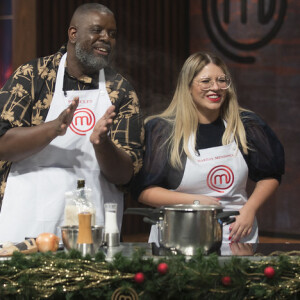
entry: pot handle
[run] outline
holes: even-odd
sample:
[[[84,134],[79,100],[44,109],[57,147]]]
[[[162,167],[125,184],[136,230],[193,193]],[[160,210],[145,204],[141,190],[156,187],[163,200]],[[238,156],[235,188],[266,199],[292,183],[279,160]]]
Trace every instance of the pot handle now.
[[[224,211],[222,212],[217,214],[216,218],[221,220],[221,221],[227,225],[231,223],[235,222],[235,218],[230,218],[230,217],[235,215],[239,215],[239,211]]]
[[[144,222],[152,225],[156,225],[157,223],[157,222],[153,220],[148,217],[145,216],[143,219]]]
[[[124,212],[124,214],[131,214],[144,216],[156,223],[156,221],[158,221],[161,214],[160,211],[161,210],[149,208],[127,208]],[[148,222],[144,221],[147,223],[150,223]]]

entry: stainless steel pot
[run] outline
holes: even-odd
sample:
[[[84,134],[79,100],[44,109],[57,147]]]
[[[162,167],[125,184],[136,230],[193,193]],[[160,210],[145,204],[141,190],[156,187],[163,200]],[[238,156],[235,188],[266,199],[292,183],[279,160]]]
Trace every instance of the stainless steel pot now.
[[[171,205],[153,209],[149,208],[128,208],[125,212],[125,214],[133,214],[144,215],[144,221],[157,226],[158,232],[159,244],[161,248],[170,250],[174,253],[180,253],[186,255],[194,255],[197,249],[201,248],[207,253],[214,251],[218,251],[220,248],[222,243],[223,223],[228,224],[234,222],[236,218],[231,218],[231,216],[238,215],[239,211],[223,211],[223,206],[211,205]]]

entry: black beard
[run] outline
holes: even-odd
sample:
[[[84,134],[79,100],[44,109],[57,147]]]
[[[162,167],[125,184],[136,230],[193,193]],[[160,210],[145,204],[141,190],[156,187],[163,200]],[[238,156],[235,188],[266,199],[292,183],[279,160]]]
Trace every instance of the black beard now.
[[[104,68],[108,65],[108,59],[105,58],[100,56],[98,57],[87,51],[82,47],[80,43],[76,43],[75,46],[75,52],[76,56],[78,59],[83,65],[85,70],[89,73],[97,72]]]

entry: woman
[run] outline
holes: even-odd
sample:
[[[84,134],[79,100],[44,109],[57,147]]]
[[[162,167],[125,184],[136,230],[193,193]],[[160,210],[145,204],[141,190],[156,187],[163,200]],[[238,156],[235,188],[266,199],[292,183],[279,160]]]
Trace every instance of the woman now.
[[[258,242],[258,230],[255,216],[257,211],[274,192],[277,188],[284,172],[284,152],[282,146],[270,128],[254,113],[239,107],[235,90],[228,69],[221,59],[209,53],[198,52],[190,56],[184,64],[179,76],[176,90],[171,103],[165,111],[158,115],[150,117],[146,120],[146,147],[143,167],[135,181],[135,195],[141,203],[156,207],[167,205],[182,204],[192,204],[196,199],[202,204],[223,205],[225,210],[239,210],[240,214],[234,223],[223,227],[223,242],[235,241],[248,242]],[[250,197],[247,197],[246,186],[248,177],[257,183]],[[157,242],[157,233],[152,225],[149,242]]]

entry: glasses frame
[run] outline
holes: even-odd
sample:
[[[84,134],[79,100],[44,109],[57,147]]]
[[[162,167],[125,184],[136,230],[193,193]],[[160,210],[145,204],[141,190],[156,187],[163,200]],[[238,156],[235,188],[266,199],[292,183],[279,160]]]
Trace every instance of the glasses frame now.
[[[230,87],[232,82],[231,83],[231,78],[225,75],[226,76],[220,76],[216,77],[213,81],[211,78],[207,77],[201,77],[200,80],[203,79],[209,79],[211,81],[211,85],[207,88],[205,88],[201,87],[201,81],[197,80],[194,80],[195,83],[199,86],[201,90],[210,90],[211,88],[214,84],[215,82],[218,85],[219,89],[226,90]],[[216,81],[220,79],[221,78],[226,78],[224,79],[228,82],[228,86],[224,88],[222,88],[220,87],[218,81]]]

